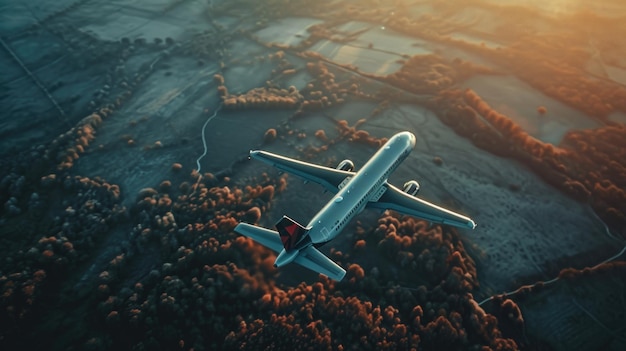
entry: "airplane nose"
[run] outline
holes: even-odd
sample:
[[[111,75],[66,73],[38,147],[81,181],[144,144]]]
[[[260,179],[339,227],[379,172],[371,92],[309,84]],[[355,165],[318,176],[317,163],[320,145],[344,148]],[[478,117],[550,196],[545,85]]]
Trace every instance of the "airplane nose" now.
[[[416,143],[416,138],[414,134],[410,132],[406,131],[405,133],[407,134],[408,138],[411,148],[415,148],[414,147]]]

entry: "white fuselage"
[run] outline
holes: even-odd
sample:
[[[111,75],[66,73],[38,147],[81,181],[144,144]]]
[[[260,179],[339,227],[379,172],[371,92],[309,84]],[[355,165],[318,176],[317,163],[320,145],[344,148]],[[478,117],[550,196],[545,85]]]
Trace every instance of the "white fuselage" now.
[[[415,146],[415,136],[409,132],[403,132],[395,135],[377,151],[363,167],[351,177],[347,178],[342,184],[338,192],[311,220],[307,226],[309,230],[308,234],[314,244],[324,243],[336,237],[353,217],[362,211],[370,200],[377,200],[385,190],[384,185],[389,176],[408,155]]]

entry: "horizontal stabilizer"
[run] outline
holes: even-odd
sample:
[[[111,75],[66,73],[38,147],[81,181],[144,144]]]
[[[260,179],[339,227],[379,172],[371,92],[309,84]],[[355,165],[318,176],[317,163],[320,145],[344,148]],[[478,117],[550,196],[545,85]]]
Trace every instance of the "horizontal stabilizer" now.
[[[277,232],[273,230],[268,229],[241,222],[235,227],[234,231],[240,234],[250,238],[263,245],[271,249],[277,253],[283,250],[283,245]]]
[[[329,258],[312,246],[309,246],[296,254],[294,261],[302,266],[327,276],[332,279],[339,281],[345,276],[346,272],[343,268],[338,265]],[[283,244],[277,231],[260,227],[245,223],[239,223],[234,230],[236,232],[252,239],[278,253],[283,251]]]
[[[346,273],[346,271],[314,247],[313,246],[309,246],[296,257],[294,261],[299,264],[316,272],[321,273],[336,281],[342,280]]]
[[[294,248],[297,243],[306,233],[307,229],[292,219],[284,215],[280,221],[276,223],[276,227],[280,236],[284,249],[288,251]]]

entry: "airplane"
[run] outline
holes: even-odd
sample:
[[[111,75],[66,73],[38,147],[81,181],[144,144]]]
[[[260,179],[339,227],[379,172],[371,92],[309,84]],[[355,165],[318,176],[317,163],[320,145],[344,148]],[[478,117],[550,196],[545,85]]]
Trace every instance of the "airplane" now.
[[[425,201],[415,196],[419,190],[419,183],[414,180],[406,182],[402,190],[388,183],[387,179],[414,148],[416,140],[411,132],[404,131],[394,135],[355,173],[353,161],[347,160],[341,161],[336,168],[332,168],[309,163],[260,150],[250,150],[249,159],[253,158],[271,165],[282,171],[290,173],[321,185],[334,194],[328,203],[304,226],[285,215],[276,224],[276,231],[242,222],[235,227],[234,231],[250,238],[279,253],[274,263],[274,267],[282,267],[289,263],[294,262],[338,281],[342,280],[346,273],[344,269],[322,253],[317,248],[335,238],[355,215],[368,208],[396,211],[433,222],[465,228],[474,229],[476,225],[472,219]]]

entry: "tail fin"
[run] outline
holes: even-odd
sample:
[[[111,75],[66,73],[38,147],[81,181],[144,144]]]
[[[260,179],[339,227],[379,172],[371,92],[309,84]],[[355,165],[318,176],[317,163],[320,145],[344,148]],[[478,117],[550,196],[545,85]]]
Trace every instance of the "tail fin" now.
[[[276,227],[278,231],[285,250],[289,251],[294,248],[296,244],[308,230],[298,223],[287,216],[283,216],[283,217],[280,221],[276,223]]]

